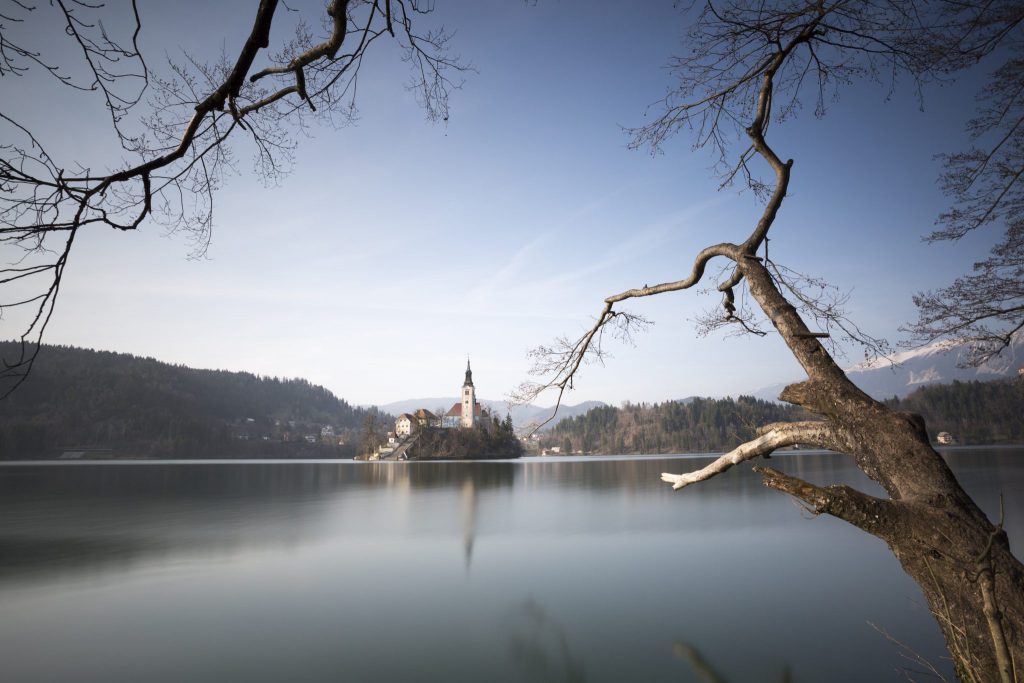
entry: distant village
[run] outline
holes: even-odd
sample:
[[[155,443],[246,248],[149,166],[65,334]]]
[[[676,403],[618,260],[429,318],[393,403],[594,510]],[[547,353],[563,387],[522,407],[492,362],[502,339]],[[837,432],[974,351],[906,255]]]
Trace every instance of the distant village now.
[[[231,423],[231,432],[234,439],[244,441],[268,441],[301,442],[331,446],[345,446],[353,437],[351,430],[341,430],[332,425],[313,424],[289,420],[274,419],[270,421],[262,420],[258,421],[253,418],[241,418]]]

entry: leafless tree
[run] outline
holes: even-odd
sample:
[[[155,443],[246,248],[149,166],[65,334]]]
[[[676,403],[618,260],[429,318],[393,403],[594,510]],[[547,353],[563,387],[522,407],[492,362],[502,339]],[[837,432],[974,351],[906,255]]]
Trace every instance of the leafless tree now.
[[[447,120],[449,92],[460,85],[458,74],[465,68],[448,50],[449,35],[443,31],[419,32],[418,26],[433,7],[427,0],[328,0],[321,16],[298,19],[293,37],[279,45],[271,45],[271,23],[292,8],[277,0],[255,2],[249,35],[235,56],[208,63],[187,55],[162,71],[152,69],[140,49],[143,21],[135,0],[131,0],[131,26],[120,39],[105,28],[106,13],[123,10],[88,0],[5,0],[0,11],[0,78],[51,76],[58,85],[99,94],[127,162],[115,169],[99,170],[87,160],[63,158],[51,150],[29,122],[18,120],[0,101],[0,242],[4,250],[0,273],[0,315],[28,311],[20,333],[21,353],[5,360],[0,368],[0,397],[9,394],[28,375],[53,311],[72,249],[82,229],[135,230],[148,221],[187,235],[196,256],[206,251],[213,223],[214,194],[246,145],[254,157],[256,172],[272,182],[290,169],[296,135],[315,119],[338,126],[353,121],[360,68],[375,43],[388,41],[399,48],[412,73],[408,84],[431,120]],[[47,55],[47,41],[71,40],[82,63],[69,70]],[[18,30],[34,22],[42,24],[33,31]]]
[[[891,411],[853,385],[825,347],[835,333],[865,345],[869,353],[885,352],[884,346],[845,321],[838,301],[813,281],[803,280],[768,258],[767,245],[793,176],[794,163],[769,143],[769,131],[810,100],[819,116],[833,103],[842,86],[857,79],[877,79],[894,88],[906,79],[919,86],[931,78],[950,78],[985,48],[1019,35],[1021,3],[998,0],[980,7],[949,1],[782,0],[770,3],[730,0],[694,8],[685,53],[670,64],[679,80],[660,104],[660,116],[633,134],[634,145],[655,148],[681,130],[693,134],[696,146],[714,149],[726,184],[740,178],[765,202],[762,215],[742,241],[713,244],[700,251],[683,279],[632,289],[608,297],[593,326],[577,339],[563,339],[534,353],[541,380],[522,387],[521,399],[554,388],[560,400],[585,362],[601,358],[603,338],[609,330],[628,335],[639,320],[619,308],[626,301],[693,288],[707,278],[708,264],[718,258],[728,264],[714,282],[723,297],[718,321],[744,331],[774,328],[806,372],[807,380],[785,387],[779,398],[807,409],[821,419],[763,426],[757,437],[695,472],[662,475],[676,489],[713,477],[738,464],[797,443],[849,454],[860,469],[884,489],[886,497],[876,497],[844,485],[818,486],[768,467],[756,467],[766,485],[795,497],[813,513],[836,516],[885,541],[924,594],[944,634],[961,680],[1018,682],[1024,674],[1024,568],[1011,552],[1001,524],[993,524],[959,485],[942,458],[932,449],[920,416]],[[735,303],[742,288],[764,316],[763,323]],[[1024,157],[1007,147],[1000,149],[1018,165]],[[826,326],[812,331],[806,321]],[[758,176],[767,165],[768,178]]]
[[[980,364],[1010,345],[1015,334],[1024,328],[1024,37],[1019,27],[1024,20],[1024,5],[1009,6],[992,18],[983,13],[982,29],[966,38],[960,49],[962,60],[979,59],[998,49],[1003,58],[980,95],[978,114],[966,127],[974,145],[969,151],[944,155],[947,169],[941,179],[943,188],[956,203],[938,218],[938,229],[929,236],[930,241],[957,240],[978,228],[1005,226],[1005,232],[987,258],[974,264],[972,274],[959,277],[950,285],[935,292],[921,292],[914,297],[920,316],[908,329],[916,341],[928,342],[943,337],[970,340],[974,348],[969,363]]]

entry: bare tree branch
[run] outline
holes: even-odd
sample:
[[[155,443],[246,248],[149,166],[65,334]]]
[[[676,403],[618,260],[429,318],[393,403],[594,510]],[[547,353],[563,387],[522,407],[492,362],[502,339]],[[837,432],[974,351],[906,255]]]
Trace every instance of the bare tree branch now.
[[[89,80],[78,82],[36,51],[0,31],[0,75],[25,73],[39,67],[71,88],[99,91],[112,118],[113,131],[120,144],[137,159],[109,172],[56,160],[31,128],[0,109],[0,154],[0,242],[19,256],[0,265],[0,293],[1,310],[33,307],[20,335],[22,353],[0,367],[0,398],[18,386],[32,364],[54,310],[63,273],[79,230],[91,226],[133,231],[148,221],[186,235],[194,258],[204,255],[213,229],[214,195],[229,174],[238,171],[235,150],[228,144],[243,130],[253,152],[255,169],[266,182],[275,182],[290,169],[295,143],[292,131],[304,129],[310,114],[330,123],[352,122],[358,72],[370,46],[384,35],[397,45],[412,68],[411,86],[431,119],[447,118],[447,97],[459,84],[448,77],[467,68],[447,52],[448,35],[443,32],[418,33],[410,16],[431,11],[416,0],[331,0],[324,11],[329,29],[321,41],[300,21],[294,38],[274,54],[268,54],[272,23],[279,7],[278,0],[260,0],[248,36],[236,56],[205,64],[188,55],[182,63],[169,62],[167,76],[153,74],[140,53],[138,39],[142,23],[133,1],[131,35],[121,41],[107,33],[99,17],[104,5],[54,0],[63,22],[59,29],[77,43]],[[138,120],[145,132],[131,137],[122,127],[126,115],[139,104],[147,87],[150,93],[145,111]],[[15,22],[46,20],[33,6],[14,2]],[[264,88],[263,82],[287,76],[292,83]],[[273,65],[252,74],[258,57],[268,59]],[[350,52],[342,53],[342,44],[352,44]]]
[[[880,538],[887,539],[892,537],[899,525],[900,518],[903,514],[899,503],[870,496],[845,485],[817,486],[774,469],[765,467],[755,467],[754,470],[763,476],[765,486],[784,492],[805,503],[813,514],[828,514],[848,522]]]
[[[1024,164],[1024,37],[1020,28],[1024,23],[1024,4],[995,0],[977,8],[951,3],[947,12],[952,22],[965,27],[950,58],[952,68],[971,66],[1000,49],[1006,56],[978,95],[978,113],[965,126],[974,146],[968,151],[939,155],[946,167],[939,183],[952,202],[952,207],[937,218],[937,229],[927,237],[927,241],[958,240],[970,232],[990,226],[1005,228],[1004,236],[993,248],[989,258],[973,264],[973,274],[959,277],[952,284],[936,291],[920,292],[914,297],[919,319],[902,329],[912,335],[907,345],[928,343],[943,338],[970,343],[973,352],[966,362],[978,366],[1009,346],[1015,334],[1024,328]]]
[[[917,415],[893,412],[855,387],[822,344],[836,333],[866,346],[869,353],[885,353],[884,342],[865,334],[842,315],[843,299],[819,280],[804,277],[767,258],[767,241],[787,192],[793,165],[779,156],[765,138],[770,123],[783,121],[801,106],[803,87],[816,84],[816,113],[823,113],[827,92],[855,79],[888,80],[892,88],[900,77],[909,76],[915,85],[953,73],[1013,34],[999,29],[1018,25],[1019,3],[996,0],[979,7],[967,3],[891,1],[883,3],[828,0],[767,3],[736,0],[703,6],[691,31],[687,54],[673,62],[681,81],[661,103],[663,113],[649,125],[634,131],[634,145],[659,150],[668,137],[685,128],[693,132],[696,147],[709,146],[718,156],[725,183],[742,176],[765,205],[759,220],[741,244],[718,244],[701,252],[689,278],[630,290],[606,299],[601,315],[580,339],[542,357],[551,358],[549,383],[534,386],[559,388],[559,397],[573,380],[604,326],[615,321],[614,305],[620,301],[690,288],[703,278],[705,266],[713,256],[726,256],[731,264],[716,281],[726,315],[750,330],[758,329],[741,301],[737,312],[736,289],[749,294],[807,374],[807,380],[787,387],[779,397],[822,417],[824,421],[770,426],[757,438],[743,444],[696,472],[662,475],[675,489],[713,477],[741,462],[765,455],[784,445],[807,443],[850,454],[861,471],[884,488],[889,500],[871,496],[847,486],[818,486],[769,468],[756,468],[769,486],[802,500],[813,514],[830,513],[886,541],[925,594],[934,613],[956,616],[939,622],[960,670],[987,672],[977,680],[996,680],[1006,661],[1024,661],[1024,568],[1005,545],[995,546],[992,523],[962,489],[944,461],[930,445],[923,420]],[[998,564],[1009,580],[964,591],[963,578],[981,552],[999,556]],[[1010,240],[996,249],[1007,279],[1020,278],[1020,269],[1013,271],[1016,242]],[[988,616],[996,602],[1015,627],[997,632]],[[759,180],[750,166],[759,157],[775,176],[771,183]],[[742,150],[735,165],[725,161],[737,138]],[[1005,207],[1009,191],[992,194],[996,203]],[[982,295],[985,302],[999,301],[999,292],[990,290]],[[1001,177],[1017,183],[1016,166]],[[826,329],[809,330],[804,315]],[[965,658],[960,642],[970,644]]]
[[[767,457],[780,448],[801,444],[840,451],[845,443],[839,436],[835,428],[820,420],[794,423],[777,423],[766,426],[759,430],[760,435],[753,440],[742,444],[701,469],[683,474],[661,473],[662,481],[669,483],[677,490],[694,483],[706,480],[724,472],[741,463],[759,457]]]

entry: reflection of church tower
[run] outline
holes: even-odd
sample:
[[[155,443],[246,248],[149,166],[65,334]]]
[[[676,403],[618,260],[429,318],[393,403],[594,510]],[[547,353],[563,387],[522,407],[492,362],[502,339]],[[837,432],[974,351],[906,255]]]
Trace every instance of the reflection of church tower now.
[[[461,392],[461,414],[460,427],[472,427],[475,422],[475,389],[472,380],[472,373],[469,360],[467,357],[467,367],[465,375],[465,380]]]
[[[473,548],[475,539],[478,498],[473,478],[468,478],[464,480],[462,492],[463,514],[463,530],[464,554],[467,574],[470,568]]]

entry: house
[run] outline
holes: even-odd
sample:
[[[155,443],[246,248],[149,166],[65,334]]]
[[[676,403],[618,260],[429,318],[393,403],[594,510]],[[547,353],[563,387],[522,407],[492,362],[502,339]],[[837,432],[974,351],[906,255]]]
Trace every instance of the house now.
[[[439,427],[441,424],[441,419],[430,411],[422,408],[416,410],[413,415],[419,427]]]
[[[395,435],[401,437],[406,437],[411,435],[414,427],[419,425],[416,417],[408,413],[404,413],[396,419],[395,428]]]
[[[396,435],[402,437],[407,437],[413,434],[417,429],[427,427],[437,427],[441,426],[441,420],[435,414],[428,410],[421,408],[412,414],[404,413],[396,419],[395,428]]]

